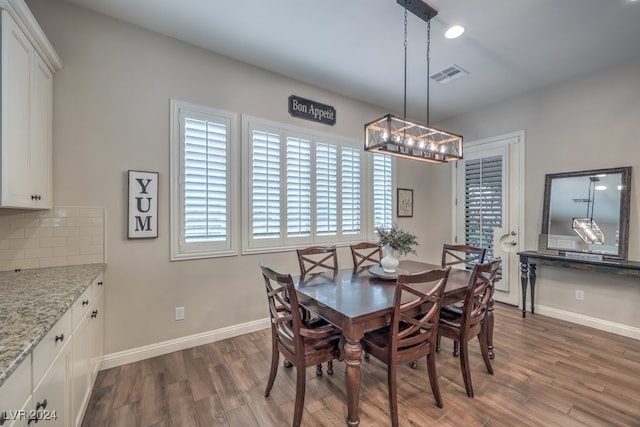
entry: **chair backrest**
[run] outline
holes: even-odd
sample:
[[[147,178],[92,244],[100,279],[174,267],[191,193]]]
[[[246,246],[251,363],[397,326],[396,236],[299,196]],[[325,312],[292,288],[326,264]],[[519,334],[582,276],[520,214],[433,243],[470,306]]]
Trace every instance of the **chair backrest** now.
[[[425,347],[433,344],[436,340],[443,294],[451,267],[439,270],[434,270],[408,275],[398,274],[392,318],[390,344],[393,359],[395,354],[402,351],[411,352],[409,359],[420,357],[424,352]]]
[[[477,264],[483,263],[485,258],[486,250],[485,248],[480,248],[468,245],[457,245],[443,244],[441,267],[464,264],[466,268],[472,268]]]
[[[294,349],[296,354],[304,354],[303,339],[300,333],[302,322],[297,296],[291,275],[278,273],[261,262],[260,266],[264,280],[268,301],[272,331],[279,341],[283,343],[286,347]]]
[[[381,257],[381,249],[380,245],[376,243],[364,242],[361,243],[350,245],[353,262],[354,271],[364,267],[372,265],[379,265]]]
[[[298,249],[297,252],[300,268],[300,274],[303,276],[308,273],[312,272],[327,271],[327,270],[335,272],[338,270],[336,247],[334,246],[329,247],[315,246],[302,249]]]
[[[464,303],[462,310],[461,333],[472,333],[468,336],[475,336],[479,331],[480,324],[486,315],[488,304],[493,295],[496,277],[502,260],[499,258],[486,263],[478,264],[474,267],[467,284]]]

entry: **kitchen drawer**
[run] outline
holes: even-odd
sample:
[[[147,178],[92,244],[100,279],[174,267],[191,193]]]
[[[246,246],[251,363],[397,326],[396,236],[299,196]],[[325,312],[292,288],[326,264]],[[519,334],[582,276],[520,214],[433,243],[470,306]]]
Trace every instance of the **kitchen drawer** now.
[[[26,400],[31,394],[31,356],[29,355],[23,360],[17,368],[0,387],[0,416],[4,415],[8,419],[3,426],[9,426],[15,417],[10,411],[17,411],[21,409]]]
[[[49,367],[52,363],[67,341],[71,340],[72,324],[71,314],[72,310],[68,310],[63,316],[45,336],[42,340],[35,348],[32,354],[33,360],[33,386],[36,387]]]
[[[75,330],[83,317],[90,307],[93,302],[93,291],[92,286],[89,286],[75,302],[72,307],[72,320],[73,324],[72,328],[75,332]]]

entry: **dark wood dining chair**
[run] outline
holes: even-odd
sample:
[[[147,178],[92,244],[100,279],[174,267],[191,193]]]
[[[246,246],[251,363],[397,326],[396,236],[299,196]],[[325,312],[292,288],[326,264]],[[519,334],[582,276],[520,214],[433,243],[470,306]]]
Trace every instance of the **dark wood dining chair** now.
[[[435,270],[409,275],[398,274],[394,300],[394,306],[389,326],[366,334],[362,340],[362,345],[364,350],[386,364],[388,369],[388,381],[389,401],[392,425],[398,426],[398,415],[396,371],[398,365],[410,362],[426,356],[428,376],[434,398],[438,407],[443,408],[436,370],[436,359],[435,348],[442,298],[451,267],[440,270]]]
[[[459,245],[443,244],[441,265],[442,267],[451,266],[457,266],[464,264],[466,268],[472,269],[476,264],[483,263],[486,253],[486,248],[480,248],[468,245]]]
[[[297,250],[298,259],[300,267],[300,271],[301,277],[312,272],[330,271],[335,272],[338,270],[337,254],[335,246],[326,247],[324,246],[315,246]]]
[[[382,254],[380,245],[376,243],[366,242],[350,245],[353,263],[354,272],[357,272],[366,267],[374,265],[379,265]]]
[[[493,296],[496,276],[502,259],[497,259],[490,262],[478,264],[474,267],[466,286],[464,303],[461,311],[455,310],[442,310],[439,324],[437,352],[440,348],[440,337],[449,338],[460,344],[460,364],[466,391],[469,397],[474,397],[469,364],[468,342],[473,338],[478,337],[481,352],[487,371],[493,375],[493,370],[489,354],[486,319],[487,312]]]
[[[266,289],[270,314],[272,337],[272,356],[270,371],[265,393],[265,398],[269,396],[275,380],[279,363],[279,353],[296,367],[296,394],[294,410],[293,426],[300,426],[302,417],[305,396],[306,374],[306,368],[312,366],[331,361],[339,356],[338,344],[340,339],[340,333],[335,327],[326,324],[316,327],[311,327],[303,322],[297,296],[291,275],[279,273],[261,263],[260,265]]]

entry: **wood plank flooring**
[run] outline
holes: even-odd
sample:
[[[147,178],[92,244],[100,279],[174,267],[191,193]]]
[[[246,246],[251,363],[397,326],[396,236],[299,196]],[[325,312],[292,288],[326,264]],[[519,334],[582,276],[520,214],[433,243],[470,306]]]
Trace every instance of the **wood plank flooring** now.
[[[416,371],[407,366],[398,369],[398,401],[401,426],[640,426],[640,341],[538,315],[529,315],[523,320],[518,308],[496,304],[494,376],[489,375],[484,368],[477,341],[470,342],[472,376],[475,398],[466,397],[458,360],[452,356],[452,341],[443,338],[437,366],[444,407],[440,409],[435,405],[428,382],[425,359],[420,360]],[[234,427],[291,425],[295,392],[295,368],[285,369],[281,363],[270,398],[263,397],[270,361],[270,329],[261,331],[106,370],[99,373],[82,426],[223,426]],[[346,426],[346,401],[343,363],[334,362],[334,376],[316,377],[314,368],[307,369],[307,391],[302,424],[306,426]],[[361,426],[390,426],[385,365],[372,358],[361,363],[362,383],[360,407]]]

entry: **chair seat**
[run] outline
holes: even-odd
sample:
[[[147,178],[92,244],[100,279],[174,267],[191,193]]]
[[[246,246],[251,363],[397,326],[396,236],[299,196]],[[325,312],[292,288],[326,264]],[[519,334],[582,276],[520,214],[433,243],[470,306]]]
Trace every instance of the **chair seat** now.
[[[391,336],[391,327],[385,327],[369,333],[365,334],[362,340],[363,349],[385,363],[389,362],[389,357],[390,353],[389,348]],[[435,341],[435,335],[431,332],[424,331],[423,334],[430,334],[429,341],[422,341],[415,345],[399,348],[397,354],[396,365],[402,364],[416,360],[416,354],[422,355],[431,352],[431,340]],[[410,325],[401,325],[398,331],[402,332],[411,326]]]

